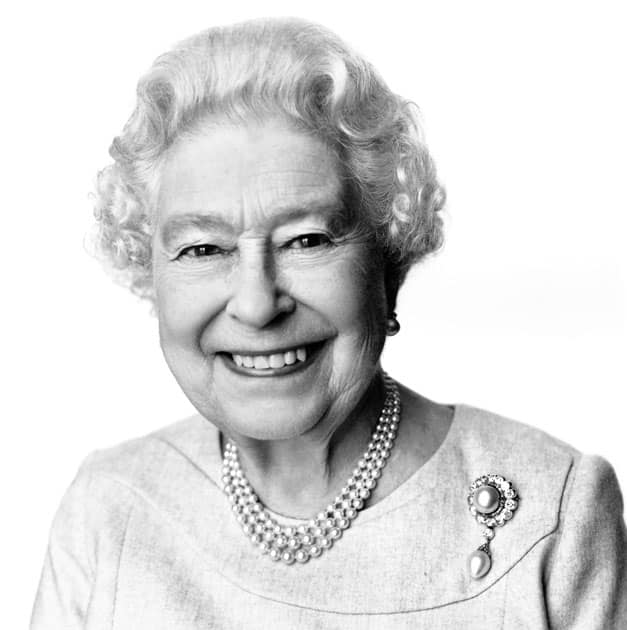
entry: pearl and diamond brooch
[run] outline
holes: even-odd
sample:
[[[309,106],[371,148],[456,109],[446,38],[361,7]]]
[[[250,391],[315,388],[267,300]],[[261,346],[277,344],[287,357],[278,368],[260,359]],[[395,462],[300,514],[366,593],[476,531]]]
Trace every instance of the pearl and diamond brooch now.
[[[502,527],[512,518],[520,500],[517,492],[510,481],[499,475],[493,474],[486,474],[476,479],[469,488],[468,501],[470,513],[483,528],[481,534],[484,542],[468,556],[468,568],[470,575],[473,579],[479,579],[485,576],[490,571],[492,563],[490,547],[490,542],[494,537],[496,527]]]

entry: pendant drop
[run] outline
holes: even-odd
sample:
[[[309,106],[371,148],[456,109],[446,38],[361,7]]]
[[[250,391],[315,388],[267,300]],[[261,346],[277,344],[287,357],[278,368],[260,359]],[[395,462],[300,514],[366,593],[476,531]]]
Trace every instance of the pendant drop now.
[[[517,508],[520,498],[512,483],[500,475],[488,474],[476,479],[470,486],[467,500],[470,513],[483,528],[482,532],[483,544],[469,555],[467,563],[470,577],[475,580],[479,580],[490,572],[492,564],[492,559],[489,545],[495,534],[495,528],[503,526],[512,519]]]
[[[470,554],[468,558],[468,568],[470,575],[473,579],[477,580],[487,575],[491,568],[491,558],[488,544],[486,543]]]

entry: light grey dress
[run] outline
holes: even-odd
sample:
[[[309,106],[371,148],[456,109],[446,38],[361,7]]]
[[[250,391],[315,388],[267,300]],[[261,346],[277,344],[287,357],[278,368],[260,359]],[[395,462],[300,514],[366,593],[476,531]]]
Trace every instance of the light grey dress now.
[[[465,629],[563,628],[587,630],[627,628],[627,548],[622,499],[612,467],[600,457],[587,456],[533,428],[466,406],[458,406],[447,438],[433,457],[399,488],[377,504],[364,510],[329,553],[304,565],[284,566],[261,555],[244,536],[220,487],[221,459],[218,430],[197,416],[140,439],[89,456],[64,499],[55,520],[32,619],[32,629],[239,629]],[[469,577],[465,559],[481,542],[480,527],[470,516],[467,503],[468,485],[484,473],[500,474],[513,482],[522,498],[513,519],[497,531],[491,545],[493,569],[477,582]]]

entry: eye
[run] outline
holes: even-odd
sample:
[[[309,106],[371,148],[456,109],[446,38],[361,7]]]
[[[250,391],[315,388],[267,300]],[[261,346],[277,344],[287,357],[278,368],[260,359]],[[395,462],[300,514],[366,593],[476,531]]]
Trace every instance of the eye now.
[[[319,233],[311,233],[309,234],[301,235],[289,241],[288,246],[292,249],[305,249],[318,247],[330,244],[331,242],[330,238],[325,234]]]
[[[178,254],[177,258],[199,258],[206,257],[222,253],[223,250],[214,245],[208,244],[200,244],[186,247]]]

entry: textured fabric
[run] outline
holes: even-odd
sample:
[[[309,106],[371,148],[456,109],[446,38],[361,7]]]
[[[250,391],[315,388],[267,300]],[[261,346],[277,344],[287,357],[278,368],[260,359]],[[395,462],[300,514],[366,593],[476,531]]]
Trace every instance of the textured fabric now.
[[[218,431],[204,419],[196,416],[150,435],[89,456],[66,495],[53,524],[48,551],[33,614],[31,629],[237,629],[387,629],[562,628],[587,630],[627,628],[627,548],[622,499],[612,467],[600,457],[587,456],[533,428],[470,407],[458,406],[448,436],[433,457],[389,496],[363,512],[329,553],[306,564],[286,567],[261,556],[243,535],[219,486],[221,463]],[[497,531],[491,546],[494,565],[485,578],[470,580],[465,559],[481,543],[480,526],[469,516],[466,498],[470,482],[488,471],[511,479],[522,498],[514,519]]]

